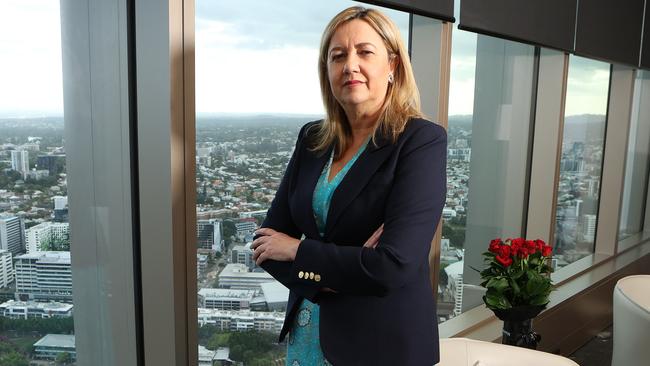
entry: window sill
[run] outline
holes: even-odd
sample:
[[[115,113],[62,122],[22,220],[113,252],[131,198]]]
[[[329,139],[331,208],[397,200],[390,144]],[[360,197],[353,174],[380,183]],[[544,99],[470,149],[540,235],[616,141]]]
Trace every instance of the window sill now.
[[[563,303],[607,278],[629,265],[645,256],[650,255],[650,233],[639,233],[619,243],[619,254],[611,256],[597,253],[586,257],[564,268],[556,274],[553,279],[557,287],[550,297],[550,302],[547,308],[539,315],[539,319],[543,319],[546,314],[558,309]],[[481,305],[438,325],[440,338],[462,337],[493,342],[501,339],[502,323],[485,305]]]

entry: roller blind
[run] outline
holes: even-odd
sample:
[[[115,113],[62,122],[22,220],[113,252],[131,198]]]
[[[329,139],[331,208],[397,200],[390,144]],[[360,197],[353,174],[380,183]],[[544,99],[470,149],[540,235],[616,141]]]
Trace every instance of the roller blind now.
[[[578,5],[576,38],[575,45],[575,53],[589,57],[601,59],[606,61],[638,66],[641,42],[644,6],[645,0],[627,0],[623,1],[609,0],[579,0]]]
[[[474,32],[552,48],[572,52],[574,43],[576,11],[576,0],[462,0],[460,4],[460,21],[459,28]]]
[[[455,21],[453,16],[454,4],[454,0],[380,0],[376,1],[372,0],[362,0],[362,2],[394,9],[429,17],[451,22]]]

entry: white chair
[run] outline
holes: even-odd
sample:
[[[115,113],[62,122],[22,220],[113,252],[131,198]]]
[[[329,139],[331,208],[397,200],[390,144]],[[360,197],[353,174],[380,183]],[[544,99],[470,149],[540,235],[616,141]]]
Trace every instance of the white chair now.
[[[635,275],[620,279],[616,284],[613,295],[613,349],[612,366],[647,366],[650,362],[650,275]]]
[[[544,352],[518,347],[463,338],[448,338],[444,339],[440,339],[440,353],[441,359],[437,366],[550,366],[579,366],[578,364],[564,357]]]

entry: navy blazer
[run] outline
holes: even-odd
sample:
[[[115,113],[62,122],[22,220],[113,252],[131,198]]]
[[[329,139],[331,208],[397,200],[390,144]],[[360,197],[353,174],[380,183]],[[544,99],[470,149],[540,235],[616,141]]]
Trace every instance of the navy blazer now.
[[[280,336],[280,342],[290,329],[302,297],[320,305],[320,344],[325,357],[334,365],[370,365],[431,366],[439,361],[437,317],[433,291],[430,281],[428,253],[446,198],[446,132],[442,127],[424,119],[410,119],[396,143],[378,133],[376,146],[370,141],[334,192],[329,209],[324,236],[319,235],[312,208],[312,198],[315,186],[333,147],[320,154],[309,151],[314,129],[309,128],[321,121],[307,123],[300,131],[295,149],[262,227],[269,227],[295,238],[306,237],[301,241],[294,262],[267,260],[260,265],[290,290],[285,321]],[[373,250],[362,245],[382,223],[384,228],[378,244]],[[334,289],[337,293],[319,291],[325,287]]]

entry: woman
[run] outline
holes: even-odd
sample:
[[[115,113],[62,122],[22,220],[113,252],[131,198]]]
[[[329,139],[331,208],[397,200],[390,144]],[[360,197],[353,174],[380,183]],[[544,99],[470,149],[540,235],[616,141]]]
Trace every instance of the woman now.
[[[286,365],[432,365],[438,362],[438,337],[435,305],[429,277],[428,252],[444,204],[446,189],[446,135],[443,128],[421,118],[418,94],[408,56],[396,26],[381,12],[353,6],[336,15],[325,29],[320,46],[319,74],[326,115],[325,120],[307,123],[300,131],[294,152],[262,227],[257,230],[252,246],[256,262],[291,290],[280,341],[290,332]]]

